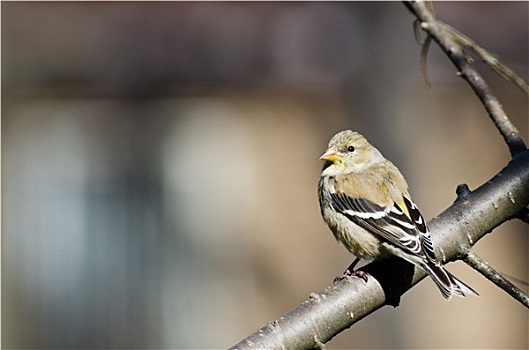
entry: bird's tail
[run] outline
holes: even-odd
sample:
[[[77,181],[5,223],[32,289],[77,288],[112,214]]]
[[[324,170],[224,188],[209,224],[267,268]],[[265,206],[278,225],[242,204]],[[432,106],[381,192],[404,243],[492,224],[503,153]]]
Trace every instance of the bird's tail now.
[[[453,295],[463,297],[469,295],[480,296],[477,292],[457,278],[441,266],[435,265],[429,262],[425,267],[425,269],[436,284],[444,297],[449,301]]]

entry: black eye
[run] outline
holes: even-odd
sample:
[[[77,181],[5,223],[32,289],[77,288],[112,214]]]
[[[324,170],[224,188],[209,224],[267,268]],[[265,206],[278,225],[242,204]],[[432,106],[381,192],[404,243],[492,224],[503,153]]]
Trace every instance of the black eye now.
[[[354,145],[353,147],[352,145],[348,147],[347,150],[349,152],[354,152],[355,150]]]

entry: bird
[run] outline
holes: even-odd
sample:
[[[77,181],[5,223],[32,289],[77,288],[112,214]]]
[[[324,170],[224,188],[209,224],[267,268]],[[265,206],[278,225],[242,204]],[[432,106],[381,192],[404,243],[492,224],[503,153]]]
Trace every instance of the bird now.
[[[476,291],[461,281],[445,269],[435,255],[433,242],[425,220],[408,192],[408,185],[404,177],[395,165],[387,159],[359,133],[345,129],[332,137],[325,152],[319,158],[325,161],[318,183],[318,197],[322,216],[338,242],[342,243],[356,258],[347,271],[353,271],[355,265],[361,260],[369,261],[379,260],[394,256],[401,258],[424,270],[433,280],[445,299],[450,300],[452,296],[464,297],[468,295],[480,296]],[[359,271],[359,276],[367,278],[363,272]]]

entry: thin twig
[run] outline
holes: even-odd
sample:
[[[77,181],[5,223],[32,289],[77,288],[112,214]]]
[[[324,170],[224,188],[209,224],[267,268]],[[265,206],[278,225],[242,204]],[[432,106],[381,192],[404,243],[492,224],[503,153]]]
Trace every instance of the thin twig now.
[[[438,44],[457,68],[460,76],[468,83],[481,101],[494,124],[499,131],[508,146],[512,156],[526,149],[526,146],[518,131],[505,112],[502,106],[487,83],[476,70],[468,56],[465,52],[461,42],[464,41],[462,36],[449,29],[450,27],[435,19],[434,15],[430,10],[428,4],[423,2],[406,2],[404,3],[421,22],[421,28],[438,43]],[[495,66],[500,67],[499,63],[495,63]]]
[[[432,40],[431,36],[428,35],[424,41],[423,45],[421,47],[421,63],[420,61],[421,71],[422,75],[425,82],[426,88],[430,88],[431,86],[427,71],[427,56],[429,47]]]
[[[508,67],[501,63],[498,58],[480,46],[474,41],[454,28],[441,21],[437,23],[447,31],[454,35],[454,37],[461,45],[474,51],[485,63],[506,80],[512,82],[526,94],[529,95],[529,85],[518,75]]]
[[[431,38],[428,34],[424,40],[421,36],[421,29],[419,20],[415,20],[413,23],[414,34],[416,41],[421,47],[421,58],[420,62],[421,74],[423,78],[426,87],[428,90],[431,86],[428,75],[427,66],[427,56],[431,41]]]
[[[529,282],[507,274],[502,272],[502,276],[503,275],[510,280],[522,285],[527,286],[529,286]]]
[[[529,308],[529,296],[522,291],[513,284],[494,269],[485,261],[472,251],[470,251],[464,259],[467,264],[479,272],[488,279],[503,290],[521,303],[526,307]]]

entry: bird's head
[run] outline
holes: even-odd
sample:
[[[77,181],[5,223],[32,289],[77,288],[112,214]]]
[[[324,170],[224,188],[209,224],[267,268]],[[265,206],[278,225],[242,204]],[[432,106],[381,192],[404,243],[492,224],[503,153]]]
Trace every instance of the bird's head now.
[[[322,176],[327,175],[333,176],[365,171],[370,167],[384,160],[380,152],[367,141],[361,134],[350,130],[346,130],[338,133],[331,138],[327,150],[321,155],[320,159],[326,161],[322,172]]]

